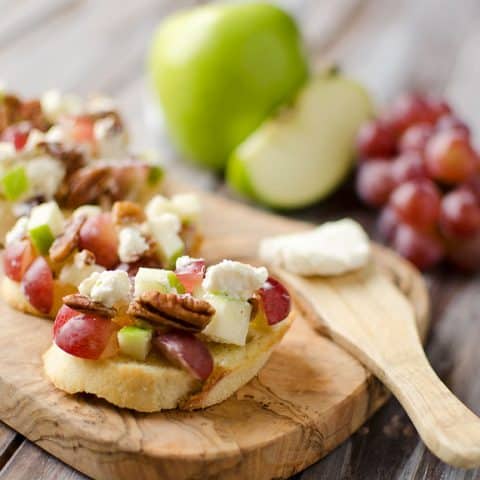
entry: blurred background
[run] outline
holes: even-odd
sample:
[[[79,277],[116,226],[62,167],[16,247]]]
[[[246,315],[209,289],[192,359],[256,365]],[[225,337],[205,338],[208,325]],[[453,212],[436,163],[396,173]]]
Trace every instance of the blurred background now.
[[[300,24],[310,55],[317,67],[334,61],[371,88],[377,102],[384,102],[403,89],[414,87],[430,91],[446,93],[469,122],[480,124],[480,117],[474,113],[480,110],[480,98],[476,88],[480,81],[480,2],[475,0],[336,0],[281,0],[275,2],[292,12]],[[145,125],[145,107],[150,102],[145,87],[145,56],[154,30],[161,18],[173,11],[208,2],[181,0],[139,0],[119,3],[113,0],[1,0],[2,14],[0,18],[0,80],[22,95],[37,95],[52,87],[83,94],[98,90],[115,97],[129,122],[134,143],[143,147],[156,141]]]

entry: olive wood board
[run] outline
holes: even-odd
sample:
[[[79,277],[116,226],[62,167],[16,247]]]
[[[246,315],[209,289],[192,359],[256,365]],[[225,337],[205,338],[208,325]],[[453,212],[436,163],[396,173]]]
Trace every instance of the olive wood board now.
[[[153,414],[142,414],[116,408],[90,395],[69,396],[55,389],[43,376],[41,356],[51,342],[52,325],[50,321],[19,313],[0,302],[0,419],[48,452],[95,479],[212,479],[216,478],[257,480],[289,477],[320,459],[352,434],[385,402],[389,394],[379,381],[356,360],[329,339],[314,332],[306,319],[307,313],[294,295],[295,323],[259,375],[225,402],[202,411],[186,412],[170,411]],[[254,259],[259,239],[265,236],[302,230],[310,225],[263,212],[208,193],[200,193],[204,206],[202,229],[205,236],[203,254],[209,262],[225,258]],[[374,250],[375,261],[411,301],[421,336],[425,337],[428,326],[428,297],[422,277],[413,267],[389,250],[376,246]],[[170,180],[165,187],[168,192],[192,190]]]

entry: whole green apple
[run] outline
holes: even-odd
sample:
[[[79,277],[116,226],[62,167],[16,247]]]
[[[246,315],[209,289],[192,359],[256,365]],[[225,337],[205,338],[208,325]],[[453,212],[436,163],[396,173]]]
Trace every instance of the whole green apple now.
[[[299,32],[293,19],[284,11],[268,3],[249,2],[241,4],[218,4],[199,7],[173,15],[162,22],[154,36],[148,63],[149,71],[154,88],[159,98],[169,133],[175,145],[186,157],[199,164],[217,170],[222,170],[231,151],[253,131],[278,106],[289,101],[308,76],[308,67]]]

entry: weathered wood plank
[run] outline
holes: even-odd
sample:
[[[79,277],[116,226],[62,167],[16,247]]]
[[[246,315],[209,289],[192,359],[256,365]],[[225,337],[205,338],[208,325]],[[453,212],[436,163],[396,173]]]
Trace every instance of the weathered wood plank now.
[[[5,465],[9,458],[21,441],[21,437],[15,432],[11,429],[3,424],[0,424],[0,469]]]

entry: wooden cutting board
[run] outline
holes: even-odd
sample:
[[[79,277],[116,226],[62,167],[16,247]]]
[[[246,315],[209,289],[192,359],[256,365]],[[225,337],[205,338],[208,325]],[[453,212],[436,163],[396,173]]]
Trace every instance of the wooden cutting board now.
[[[203,411],[141,414],[115,408],[103,401],[87,395],[68,396],[54,389],[42,375],[41,356],[51,342],[51,322],[15,312],[0,302],[0,419],[52,454],[84,473],[98,479],[156,479],[169,480],[222,478],[255,480],[288,477],[312,464],[337,446],[368,419],[386,400],[388,393],[364,367],[330,340],[315,333],[306,320],[301,304],[296,304],[296,318],[292,328],[258,376],[226,402]],[[204,256],[210,261],[226,258],[250,259],[254,257],[259,239],[263,236],[290,232],[308,228],[307,224],[264,213],[210,194],[202,194],[205,210],[202,228],[205,233]],[[393,253],[381,247],[375,247],[375,260],[413,303],[420,332],[424,338],[428,325],[428,298],[422,278],[414,269]],[[184,189],[171,181],[166,187],[170,192]]]

